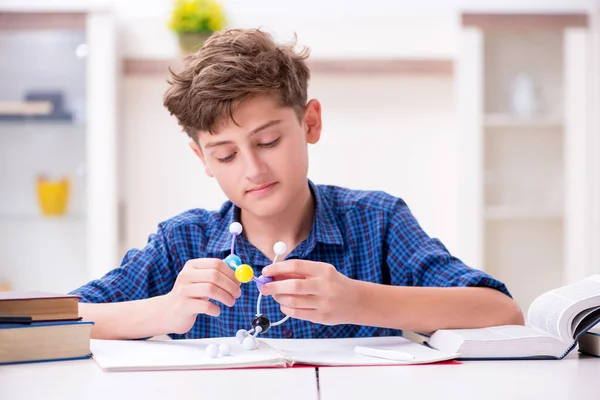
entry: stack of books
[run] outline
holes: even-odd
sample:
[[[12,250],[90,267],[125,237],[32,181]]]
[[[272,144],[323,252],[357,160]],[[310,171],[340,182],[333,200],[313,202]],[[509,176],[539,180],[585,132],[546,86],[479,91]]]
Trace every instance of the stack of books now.
[[[591,329],[587,332],[582,335],[579,339],[579,351],[582,353],[595,356],[600,357],[600,326],[596,326]]]
[[[0,364],[82,359],[91,357],[90,344],[92,322],[82,320],[78,313],[79,296],[40,292],[25,292],[7,291],[0,293]]]

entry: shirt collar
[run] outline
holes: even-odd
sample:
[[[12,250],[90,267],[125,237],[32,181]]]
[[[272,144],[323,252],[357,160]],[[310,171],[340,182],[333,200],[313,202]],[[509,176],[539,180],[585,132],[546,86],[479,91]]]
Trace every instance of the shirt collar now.
[[[337,222],[333,207],[317,185],[308,179],[309,187],[314,197],[316,206],[314,219],[310,234],[306,241],[308,246],[307,252],[311,251],[317,243],[322,243],[334,245],[343,245],[344,242]],[[231,244],[232,236],[229,231],[229,227],[232,223],[240,220],[240,209],[228,200],[221,209],[219,214],[221,218],[212,228],[210,234],[210,238],[207,247],[208,253],[223,253],[231,251]]]
[[[319,187],[309,180],[308,182],[316,204],[315,217],[309,238],[314,235],[315,242],[336,245],[343,245],[344,242],[339,227],[334,210],[333,206],[323,193]]]

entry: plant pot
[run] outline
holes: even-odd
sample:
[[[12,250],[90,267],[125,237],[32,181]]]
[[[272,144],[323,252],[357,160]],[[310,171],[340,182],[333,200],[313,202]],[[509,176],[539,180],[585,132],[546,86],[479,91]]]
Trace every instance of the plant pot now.
[[[188,54],[194,53],[202,47],[204,43],[210,36],[213,32],[185,32],[178,35],[180,49],[183,53]]]

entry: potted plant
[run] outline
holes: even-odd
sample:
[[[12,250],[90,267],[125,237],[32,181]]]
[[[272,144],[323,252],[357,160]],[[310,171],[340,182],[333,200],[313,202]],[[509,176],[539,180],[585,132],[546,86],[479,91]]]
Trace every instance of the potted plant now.
[[[225,24],[225,17],[222,7],[218,1],[214,0],[176,0],[169,24],[170,29],[174,31],[178,36],[180,48],[185,53],[191,53],[199,49],[204,43],[207,38],[214,32],[222,29]]]

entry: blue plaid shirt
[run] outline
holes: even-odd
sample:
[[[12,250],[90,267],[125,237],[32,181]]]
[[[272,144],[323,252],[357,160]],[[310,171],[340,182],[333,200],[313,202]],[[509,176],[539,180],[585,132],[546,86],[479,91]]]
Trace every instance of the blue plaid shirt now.
[[[423,231],[403,200],[380,191],[360,191],[332,186],[315,185],[309,179],[308,183],[316,201],[315,219],[308,238],[288,255],[287,259],[296,258],[330,263],[350,278],[387,285],[444,287],[459,286],[483,286],[497,289],[510,296],[504,284],[481,271],[470,268],[451,255],[439,240],[431,238]],[[82,297],[81,301],[95,303],[137,300],[167,294],[172,289],[177,275],[188,260],[200,258],[224,258],[231,253],[231,237],[228,226],[239,218],[239,209],[228,201],[217,212],[198,209],[190,210],[160,224],[156,233],[151,235],[145,248],[128,251],[119,267],[107,273],[104,277],[90,282],[72,292]],[[258,291],[255,283],[242,284],[242,295],[231,308],[222,305],[220,317],[199,315],[193,328],[184,335],[170,334],[173,339],[234,336],[238,329],[250,329],[252,319],[255,314]],[[275,338],[309,338],[387,336],[399,335],[402,331],[368,326],[344,325],[328,326],[291,318],[283,324],[272,328],[261,336]],[[254,267],[257,277],[263,267],[270,264],[270,260],[249,242],[242,233],[236,240],[235,251],[242,261]],[[274,322],[283,317],[278,305],[270,295],[262,299],[261,312]]]

